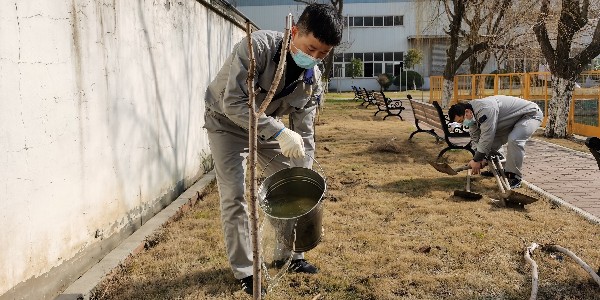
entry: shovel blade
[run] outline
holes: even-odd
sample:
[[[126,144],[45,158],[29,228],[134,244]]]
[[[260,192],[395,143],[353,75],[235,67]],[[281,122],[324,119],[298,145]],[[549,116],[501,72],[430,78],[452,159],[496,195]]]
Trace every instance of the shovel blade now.
[[[530,204],[535,202],[539,200],[537,199],[532,197],[512,190],[510,191],[509,191],[508,195],[505,200],[508,202],[516,203],[524,205]]]
[[[451,166],[446,163],[431,162],[430,160],[429,164],[434,167],[437,171],[450,175],[456,175],[458,174]]]
[[[460,190],[455,190],[454,192],[454,196],[462,198],[466,200],[474,200],[472,201],[480,200],[482,197],[482,195],[480,194],[468,191]]]

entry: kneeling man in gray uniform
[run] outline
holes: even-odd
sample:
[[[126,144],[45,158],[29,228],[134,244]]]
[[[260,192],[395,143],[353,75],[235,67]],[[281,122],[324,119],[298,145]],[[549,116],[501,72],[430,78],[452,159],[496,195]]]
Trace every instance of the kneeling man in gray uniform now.
[[[459,103],[451,106],[448,113],[450,120],[462,123],[470,128],[472,147],[476,152],[469,165],[472,169],[473,174],[478,174],[485,163],[485,157],[491,153],[498,152],[503,145],[507,143],[505,169],[511,188],[518,188],[521,184],[523,159],[525,155],[525,143],[530,138],[540,125],[543,119],[543,113],[536,103],[520,98],[511,96],[496,95],[470,101],[466,103]]]
[[[290,41],[285,43],[281,32],[262,30],[254,32],[251,37],[256,62],[255,89],[258,93],[255,98],[257,108],[261,106],[273,82],[283,46],[289,50],[284,73],[272,101],[258,120],[258,163],[267,169],[263,173],[267,176],[283,168],[291,166],[312,167],[312,159],[304,154],[313,155],[315,147],[313,126],[317,105],[321,95],[321,74],[317,65],[342,40],[343,19],[332,5],[312,4],[307,6],[292,29]],[[221,219],[228,259],[235,278],[240,280],[243,289],[247,294],[253,295],[253,259],[245,190],[245,167],[249,144],[249,113],[247,79],[250,62],[248,44],[247,37],[238,43],[206,91],[205,126],[215,167],[220,199]],[[292,253],[291,249],[283,249],[288,253],[275,253],[273,265],[283,265],[283,259],[293,256],[289,270],[305,273],[316,273],[318,269],[304,259],[303,253]],[[284,115],[289,117],[289,126],[285,126],[281,119]]]

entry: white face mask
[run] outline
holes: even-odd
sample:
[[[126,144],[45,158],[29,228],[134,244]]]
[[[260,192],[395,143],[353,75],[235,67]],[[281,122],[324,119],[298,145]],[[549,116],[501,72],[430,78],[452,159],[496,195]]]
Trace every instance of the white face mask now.
[[[311,69],[316,65],[321,62],[321,59],[318,59],[311,56],[305,53],[294,45],[293,41],[291,41],[291,45],[298,51],[295,54],[291,53],[293,59],[296,64],[300,67],[306,69]]]
[[[464,119],[462,123],[463,125],[463,126],[467,127],[471,127],[475,122],[473,118],[469,119]]]

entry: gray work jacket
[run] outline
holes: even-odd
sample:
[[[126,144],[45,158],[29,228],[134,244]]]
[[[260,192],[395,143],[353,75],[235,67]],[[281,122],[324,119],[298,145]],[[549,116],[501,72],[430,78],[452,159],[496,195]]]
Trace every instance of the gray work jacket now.
[[[241,129],[247,133],[249,122],[248,90],[246,82],[249,68],[249,55],[247,37],[234,46],[233,51],[206,90],[206,108],[208,117],[204,127],[210,130],[221,130],[237,132]],[[258,118],[258,137],[264,140],[269,139],[284,127],[279,117],[289,115],[293,124],[293,129],[303,137],[307,151],[314,150],[313,120],[316,113],[317,99],[322,94],[320,70],[316,66],[311,70],[305,70],[296,81],[287,87],[295,85],[294,89],[286,89],[285,96],[280,97],[285,83],[285,71],[280,81],[273,100],[268,106],[265,113]],[[260,91],[255,98],[256,108],[258,110],[273,82],[280,56],[283,34],[279,32],[264,30],[252,32],[253,53],[256,61],[255,90]],[[293,63],[286,60],[286,64]]]
[[[501,95],[497,95],[469,101],[473,108],[475,124],[470,127],[471,142],[476,152],[473,160],[480,161],[490,153],[494,140],[499,132],[503,133],[510,132],[519,118],[528,115],[535,116],[541,111],[539,107],[536,103],[517,97]]]

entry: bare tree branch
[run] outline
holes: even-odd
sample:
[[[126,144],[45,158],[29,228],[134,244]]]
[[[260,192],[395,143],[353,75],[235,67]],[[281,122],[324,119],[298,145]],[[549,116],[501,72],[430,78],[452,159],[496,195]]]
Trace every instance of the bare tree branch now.
[[[548,35],[548,32],[546,23],[546,19],[549,13],[549,0],[542,0],[541,12],[539,14],[537,23],[534,25],[533,29],[536,35],[537,40],[541,47],[541,50],[548,64],[551,71],[556,69],[556,63],[555,50],[554,50]]]

